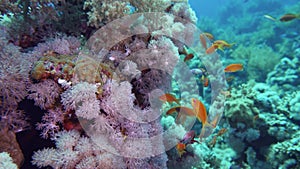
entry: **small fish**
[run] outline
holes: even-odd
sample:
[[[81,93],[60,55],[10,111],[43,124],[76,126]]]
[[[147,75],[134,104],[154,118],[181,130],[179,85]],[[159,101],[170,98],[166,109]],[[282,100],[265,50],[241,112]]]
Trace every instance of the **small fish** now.
[[[233,43],[229,44],[229,43],[223,40],[217,40],[213,42],[214,43],[212,44],[217,46],[217,49],[224,51],[224,47],[228,48],[232,47],[235,43]]]
[[[177,100],[175,96],[169,93],[167,93],[159,97],[160,100],[164,102],[177,102],[175,103],[180,104],[179,100],[178,99]]]
[[[223,129],[220,129],[218,133],[214,136],[212,140],[209,144],[212,148],[216,143],[217,139],[217,137],[218,137],[224,134],[227,130],[226,128],[221,128]]]
[[[186,149],[186,145],[183,143],[179,142],[178,144],[177,142],[176,148],[178,153],[180,157],[186,152],[185,149]]]
[[[300,14],[293,14],[289,13],[287,14],[286,14],[282,16],[281,16],[279,20],[282,22],[285,22],[290,21],[295,19],[299,19],[300,18]]]
[[[204,87],[208,87],[209,83],[209,79],[208,78],[203,76],[203,80],[201,81],[203,81],[203,85]]]
[[[174,113],[175,112],[179,113],[181,112],[187,115],[191,116],[195,116],[195,112],[191,108],[182,106],[175,106],[177,107],[170,108],[166,113],[166,115],[169,115]]]
[[[203,33],[209,40],[213,40],[214,38],[214,36],[210,33],[205,32]]]
[[[205,76],[206,70],[202,68],[199,69],[197,68],[193,69],[191,69],[191,72],[195,75],[199,77],[201,76],[201,78],[204,74]]]
[[[231,64],[227,66],[226,66],[224,70],[226,72],[235,72],[243,70],[243,64]]]
[[[209,48],[206,49],[206,54],[211,54],[215,52],[216,50],[217,48],[218,50],[218,45],[216,45],[212,44]]]
[[[220,136],[224,134],[226,131],[227,133],[227,129],[225,128],[221,128],[223,129],[220,129],[216,136]]]
[[[207,114],[206,109],[203,103],[197,99],[193,98],[191,100],[192,106],[194,110],[196,115],[197,115],[198,120],[202,122],[203,125],[207,123]]]
[[[265,16],[264,14],[264,17],[273,21],[277,21],[277,19],[275,19],[275,18],[271,16],[266,14]]]
[[[183,47],[182,51],[179,51],[179,53],[184,55],[188,55],[188,52],[186,46],[183,46]]]
[[[193,110],[193,109],[187,107],[179,106],[175,106],[177,107],[170,108],[166,113],[166,115],[168,115],[172,114],[176,112],[178,113],[176,117],[176,121],[175,121],[178,125],[179,121],[182,123],[184,123],[186,119],[186,116],[196,116],[194,111]]]
[[[184,59],[184,63],[185,62],[192,59],[193,57],[194,59],[194,55],[190,53],[191,54],[187,54]]]
[[[215,135],[212,140],[210,141],[212,142],[209,142],[210,147],[214,147],[214,146],[216,143],[217,137]]]
[[[192,131],[187,132],[184,136],[182,140],[180,140],[180,142],[186,144],[187,145],[188,144],[192,144],[196,142],[199,143],[197,140],[194,140],[195,136],[195,131],[191,130]]]
[[[192,106],[194,110],[196,115],[197,115],[198,120],[202,122],[202,127],[201,132],[199,137],[200,139],[208,137],[212,132],[215,127],[209,123],[208,124],[207,118],[207,114],[206,109],[203,103],[197,99],[193,98],[191,100]]]

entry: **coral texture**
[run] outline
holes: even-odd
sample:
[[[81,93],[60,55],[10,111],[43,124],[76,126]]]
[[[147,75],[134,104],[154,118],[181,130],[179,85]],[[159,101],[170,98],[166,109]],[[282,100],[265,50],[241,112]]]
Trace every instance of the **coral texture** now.
[[[78,131],[72,130],[70,131],[62,131],[56,134],[54,138],[56,145],[56,149],[52,148],[46,148],[42,150],[35,152],[32,158],[32,163],[40,167],[50,166],[54,168],[61,168],[65,169],[70,168],[92,168],[103,169],[101,168],[114,169],[112,168],[120,169],[125,168],[125,164],[119,157],[104,151],[96,144],[90,139],[86,137],[81,137]]]

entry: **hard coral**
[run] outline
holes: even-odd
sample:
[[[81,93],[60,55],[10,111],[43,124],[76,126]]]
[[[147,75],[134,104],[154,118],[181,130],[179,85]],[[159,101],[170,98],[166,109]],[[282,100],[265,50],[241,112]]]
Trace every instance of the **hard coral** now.
[[[296,162],[300,160],[300,133],[298,132],[292,136],[292,138],[272,145],[268,150],[267,157],[269,162],[270,161],[273,168],[285,168],[284,166],[290,165],[286,168],[292,167],[293,168],[300,168],[299,163]]]
[[[251,90],[251,87],[249,87],[249,83],[248,85],[242,85],[238,90],[234,88],[231,92],[231,96],[225,103],[225,117],[227,117],[231,126],[236,126],[238,122],[242,122],[248,126],[252,126],[253,125],[252,120],[255,115],[259,114],[259,110],[256,106],[254,101],[255,95],[256,97],[256,92]]]
[[[299,76],[300,70],[299,68],[300,64],[300,57],[299,55],[297,56],[294,57],[296,58],[290,59],[286,57],[282,58],[279,63],[275,66],[274,70],[269,73],[266,81],[269,85],[276,86],[279,90],[280,94],[283,94],[288,91],[294,91],[289,89],[294,88],[296,89],[299,86],[300,82]]]

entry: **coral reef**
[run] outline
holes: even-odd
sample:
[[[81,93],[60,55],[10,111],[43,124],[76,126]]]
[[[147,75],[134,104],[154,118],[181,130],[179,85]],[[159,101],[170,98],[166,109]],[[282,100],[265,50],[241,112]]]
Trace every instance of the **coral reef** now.
[[[267,75],[274,67],[280,60],[280,54],[275,51],[269,46],[265,45],[259,46],[258,46],[254,44],[248,46],[240,45],[231,53],[231,57],[232,57],[236,60],[241,60],[239,61],[245,62],[246,69],[248,77],[248,80],[254,79],[259,82],[263,82],[266,78]],[[257,72],[262,72],[258,75]]]
[[[280,18],[284,12],[290,15],[299,8],[300,2],[292,8],[273,9],[282,5],[279,1],[257,3],[253,1],[228,1],[221,10],[214,11],[221,16],[211,20],[203,15],[199,21],[188,2],[184,0],[129,0],[115,1],[111,0],[33,1],[5,1],[0,4],[0,126],[0,168],[27,168],[89,168],[120,169],[143,168],[147,169],[178,168],[300,168],[299,131],[300,112],[299,71],[300,56],[299,25],[296,18],[282,23]],[[198,37],[204,32],[212,33],[215,40],[222,40],[235,44],[222,52],[208,54],[204,45],[212,45],[209,38],[204,40]],[[43,143],[34,147],[30,150],[25,146],[19,146],[18,141],[25,141],[27,136]],[[224,72],[224,66],[233,63],[243,63],[243,71],[235,72]],[[178,102],[165,101],[159,97],[167,93],[172,94]],[[180,106],[184,106],[189,112],[179,111]],[[199,108],[195,107],[195,100],[199,100]],[[194,57],[189,60],[184,60],[187,55]],[[176,111],[171,114],[167,111],[171,109]],[[195,69],[202,72],[196,75]],[[231,13],[236,12],[238,17]]]
[[[42,83],[32,84],[28,89],[28,94],[27,98],[30,99],[34,100],[35,105],[39,106],[42,109],[51,108],[51,106],[53,106],[56,100],[59,97],[60,91],[61,90],[59,85],[54,81],[50,79],[47,79],[47,80],[40,82]]]
[[[293,88],[297,88],[299,85],[300,84],[298,76],[299,74],[299,69],[296,69],[299,67],[300,63],[299,59],[300,57],[299,55],[295,55],[293,59],[287,58],[285,57],[280,60],[280,64],[279,62],[275,67],[274,70],[269,73],[268,76],[267,80],[266,82],[270,85],[274,86],[274,88],[280,88],[280,90],[278,92],[281,94],[285,94],[282,92],[290,91],[294,91],[289,89]]]
[[[89,20],[88,24],[98,28],[114,20],[133,13],[136,12],[142,13],[143,12],[163,12],[171,5],[171,1],[169,0],[146,0],[138,1],[140,0],[119,1],[107,0],[103,1],[95,0],[89,0],[84,2],[84,9],[89,10],[88,15],[89,16]]]
[[[261,83],[249,82],[248,84],[239,86],[241,87],[237,90],[231,90],[231,96],[227,102],[226,100],[225,112],[225,116],[231,128],[230,135],[228,138],[228,143],[238,154],[238,158],[247,158],[246,160],[250,166],[269,168],[276,168],[286,166],[292,166],[297,168],[297,164],[292,161],[298,161],[299,151],[296,149],[291,148],[292,156],[288,155],[285,145],[294,144],[294,141],[299,138],[298,134],[299,127],[295,121],[294,113],[292,111],[294,106],[289,106],[289,104],[295,97],[288,94],[282,100],[278,95],[279,93],[274,91],[267,83]],[[265,161],[256,158],[260,156],[264,156],[267,160]],[[258,144],[266,146],[264,149],[259,149]],[[293,145],[286,147],[298,147]],[[235,102],[241,104],[234,104]],[[241,106],[238,109],[237,106]]]
[[[70,35],[76,35],[78,36],[86,33],[88,28],[86,24],[87,20],[87,16],[83,10],[83,2],[75,0],[69,1],[44,1],[46,2],[24,0],[16,2],[14,1],[5,1],[5,3],[1,3],[1,14],[6,14],[6,19],[2,22],[6,25],[9,35],[9,40],[14,43],[14,44],[23,48],[33,47],[39,43],[44,41],[46,37],[56,36],[57,32],[61,32]]]

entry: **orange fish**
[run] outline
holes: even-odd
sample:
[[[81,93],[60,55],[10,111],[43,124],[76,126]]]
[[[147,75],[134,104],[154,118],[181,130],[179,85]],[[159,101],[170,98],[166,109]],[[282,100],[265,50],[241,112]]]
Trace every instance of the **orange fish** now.
[[[203,80],[203,85],[204,87],[208,87],[209,83],[209,79],[206,77],[204,77]]]
[[[176,148],[178,153],[180,157],[186,152],[185,149],[186,149],[186,145],[183,143],[179,142],[178,144],[177,142]]]
[[[221,128],[223,129],[220,129],[216,136],[220,136],[224,134],[226,131],[227,133],[227,129],[225,128]]]
[[[218,45],[213,45],[215,44],[212,45],[208,48],[206,50],[206,54],[211,54],[215,52],[216,50],[217,48],[218,50]]]
[[[183,124],[184,120],[185,122],[186,116],[196,116],[194,111],[193,110],[193,109],[187,107],[179,106],[175,106],[177,107],[170,108],[166,113],[166,115],[169,115],[175,113],[173,112],[177,112],[178,113],[176,119],[176,123],[179,123],[179,119]]]
[[[210,33],[205,32],[203,33],[209,40],[213,40],[214,38],[214,36]]]
[[[190,53],[191,54],[187,54],[184,59],[184,63],[185,62],[192,59],[194,56],[194,55]]]
[[[203,103],[197,99],[192,98],[191,100],[193,109],[194,109],[195,113],[197,116],[198,120],[202,122],[202,127],[201,132],[199,137],[201,138],[205,138],[209,136],[214,128],[214,126],[208,123],[207,118],[207,114],[206,109]]]
[[[224,47],[228,48],[232,47],[235,43],[233,43],[229,44],[229,43],[223,40],[217,40],[213,42],[214,43],[212,44],[217,46],[217,49],[219,49],[223,51],[224,51]]]
[[[289,14],[284,14],[286,15],[281,16],[279,20],[282,22],[285,22],[290,21],[296,19],[300,19],[300,14],[295,14],[287,13]]]
[[[220,129],[218,133],[213,137],[213,139],[209,144],[213,147],[216,143],[217,137],[218,137],[224,134],[227,130],[226,128],[221,128],[223,129]]]
[[[178,99],[177,100],[175,96],[169,93],[167,93],[159,97],[160,100],[164,102],[177,102],[175,103],[180,104],[179,100]]]
[[[206,48],[207,50],[207,44],[206,39],[204,34],[200,34],[200,40],[201,44],[205,50]]]
[[[235,72],[243,70],[243,64],[231,64],[227,66],[226,67],[224,70],[226,72]]]
[[[201,121],[203,125],[207,123],[207,114],[206,109],[203,103],[200,101],[196,99],[192,98],[191,100],[192,106],[199,121]]]
[[[179,112],[177,113],[181,112],[187,115],[191,116],[195,116],[195,114],[193,110],[194,109],[192,109],[188,107],[180,106],[175,106],[177,107],[170,108],[166,113],[166,115],[169,115],[174,113],[175,112]]]

